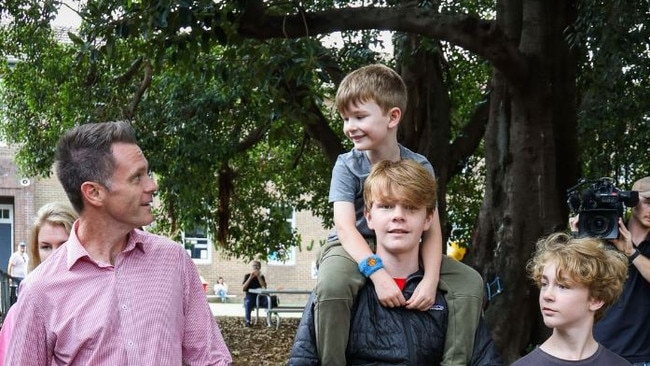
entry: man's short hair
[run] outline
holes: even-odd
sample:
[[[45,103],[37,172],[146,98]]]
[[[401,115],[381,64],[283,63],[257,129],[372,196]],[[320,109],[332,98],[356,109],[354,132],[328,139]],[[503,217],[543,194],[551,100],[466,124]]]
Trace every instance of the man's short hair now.
[[[388,112],[391,108],[398,107],[404,113],[407,106],[407,89],[405,84],[399,74],[387,66],[379,64],[374,64],[362,67],[350,73],[343,79],[338,88],[335,99],[335,106],[339,112],[344,112],[352,105],[356,106],[360,103],[368,102],[372,100],[381,108],[384,114]]]
[[[122,143],[137,144],[135,132],[131,125],[125,121],[116,121],[114,122],[90,123],[77,126],[64,133],[57,143],[55,162],[56,173],[73,207],[77,212],[81,213],[83,209],[83,203],[81,191],[81,185],[85,182],[97,182],[110,189],[112,176],[115,166],[112,148],[113,143]]]
[[[434,212],[437,202],[437,182],[430,172],[419,163],[410,159],[407,159],[393,162],[387,160],[374,164],[369,175],[365,181],[364,186],[364,204],[366,211],[369,211],[374,201],[389,202],[398,202],[415,207],[426,207],[428,213]]]
[[[628,261],[624,254],[616,250],[607,248],[601,239],[588,237],[584,238],[574,238],[565,233],[555,233],[537,242],[535,256],[527,263],[527,269],[530,277],[539,288],[545,265],[554,261],[557,265],[556,277],[559,283],[564,283],[568,285],[581,285],[588,288],[590,298],[605,302],[603,306],[595,312],[595,321],[600,320],[608,307],[618,300],[623,290],[624,283],[627,277]]]

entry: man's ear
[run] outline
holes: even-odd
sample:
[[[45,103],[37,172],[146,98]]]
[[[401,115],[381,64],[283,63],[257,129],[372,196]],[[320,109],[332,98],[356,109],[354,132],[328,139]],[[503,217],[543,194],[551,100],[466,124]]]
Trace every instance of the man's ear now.
[[[397,107],[393,107],[388,111],[389,119],[389,125],[388,123],[389,128],[397,128],[401,119],[401,109]]]
[[[81,188],[81,192],[83,200],[87,203],[94,206],[101,206],[103,202],[105,195],[105,187],[96,182],[87,182],[82,183]]]

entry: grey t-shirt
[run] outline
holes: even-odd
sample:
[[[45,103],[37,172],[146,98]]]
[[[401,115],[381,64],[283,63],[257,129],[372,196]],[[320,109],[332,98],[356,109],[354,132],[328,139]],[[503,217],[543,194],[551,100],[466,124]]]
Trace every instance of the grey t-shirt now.
[[[538,347],[525,356],[514,362],[511,366],[629,366],[631,363],[601,345],[600,344],[598,349],[593,355],[586,359],[577,361],[564,360],[555,357],[543,351]]]
[[[349,152],[339,155],[333,169],[329,194],[329,202],[350,202],[354,203],[356,219],[356,226],[361,235],[368,238],[374,237],[374,231],[369,228],[364,216],[363,191],[363,185],[371,169],[371,164],[365,152],[354,149]],[[431,174],[435,176],[433,168],[430,162],[422,155],[416,153],[399,144],[401,159],[411,159],[423,165]],[[328,241],[338,240],[335,230],[328,237]]]

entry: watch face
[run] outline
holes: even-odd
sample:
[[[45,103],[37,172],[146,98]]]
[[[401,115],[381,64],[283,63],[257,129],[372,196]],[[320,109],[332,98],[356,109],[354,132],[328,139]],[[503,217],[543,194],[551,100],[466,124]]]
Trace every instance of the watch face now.
[[[372,257],[367,259],[367,263],[370,267],[374,267],[376,264],[376,259]]]

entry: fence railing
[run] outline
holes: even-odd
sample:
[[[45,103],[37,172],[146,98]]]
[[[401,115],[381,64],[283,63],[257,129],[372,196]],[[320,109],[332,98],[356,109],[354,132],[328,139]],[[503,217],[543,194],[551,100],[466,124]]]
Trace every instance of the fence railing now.
[[[9,309],[16,301],[16,288],[11,281],[12,277],[5,272],[0,269],[0,326],[3,322],[6,314]]]

